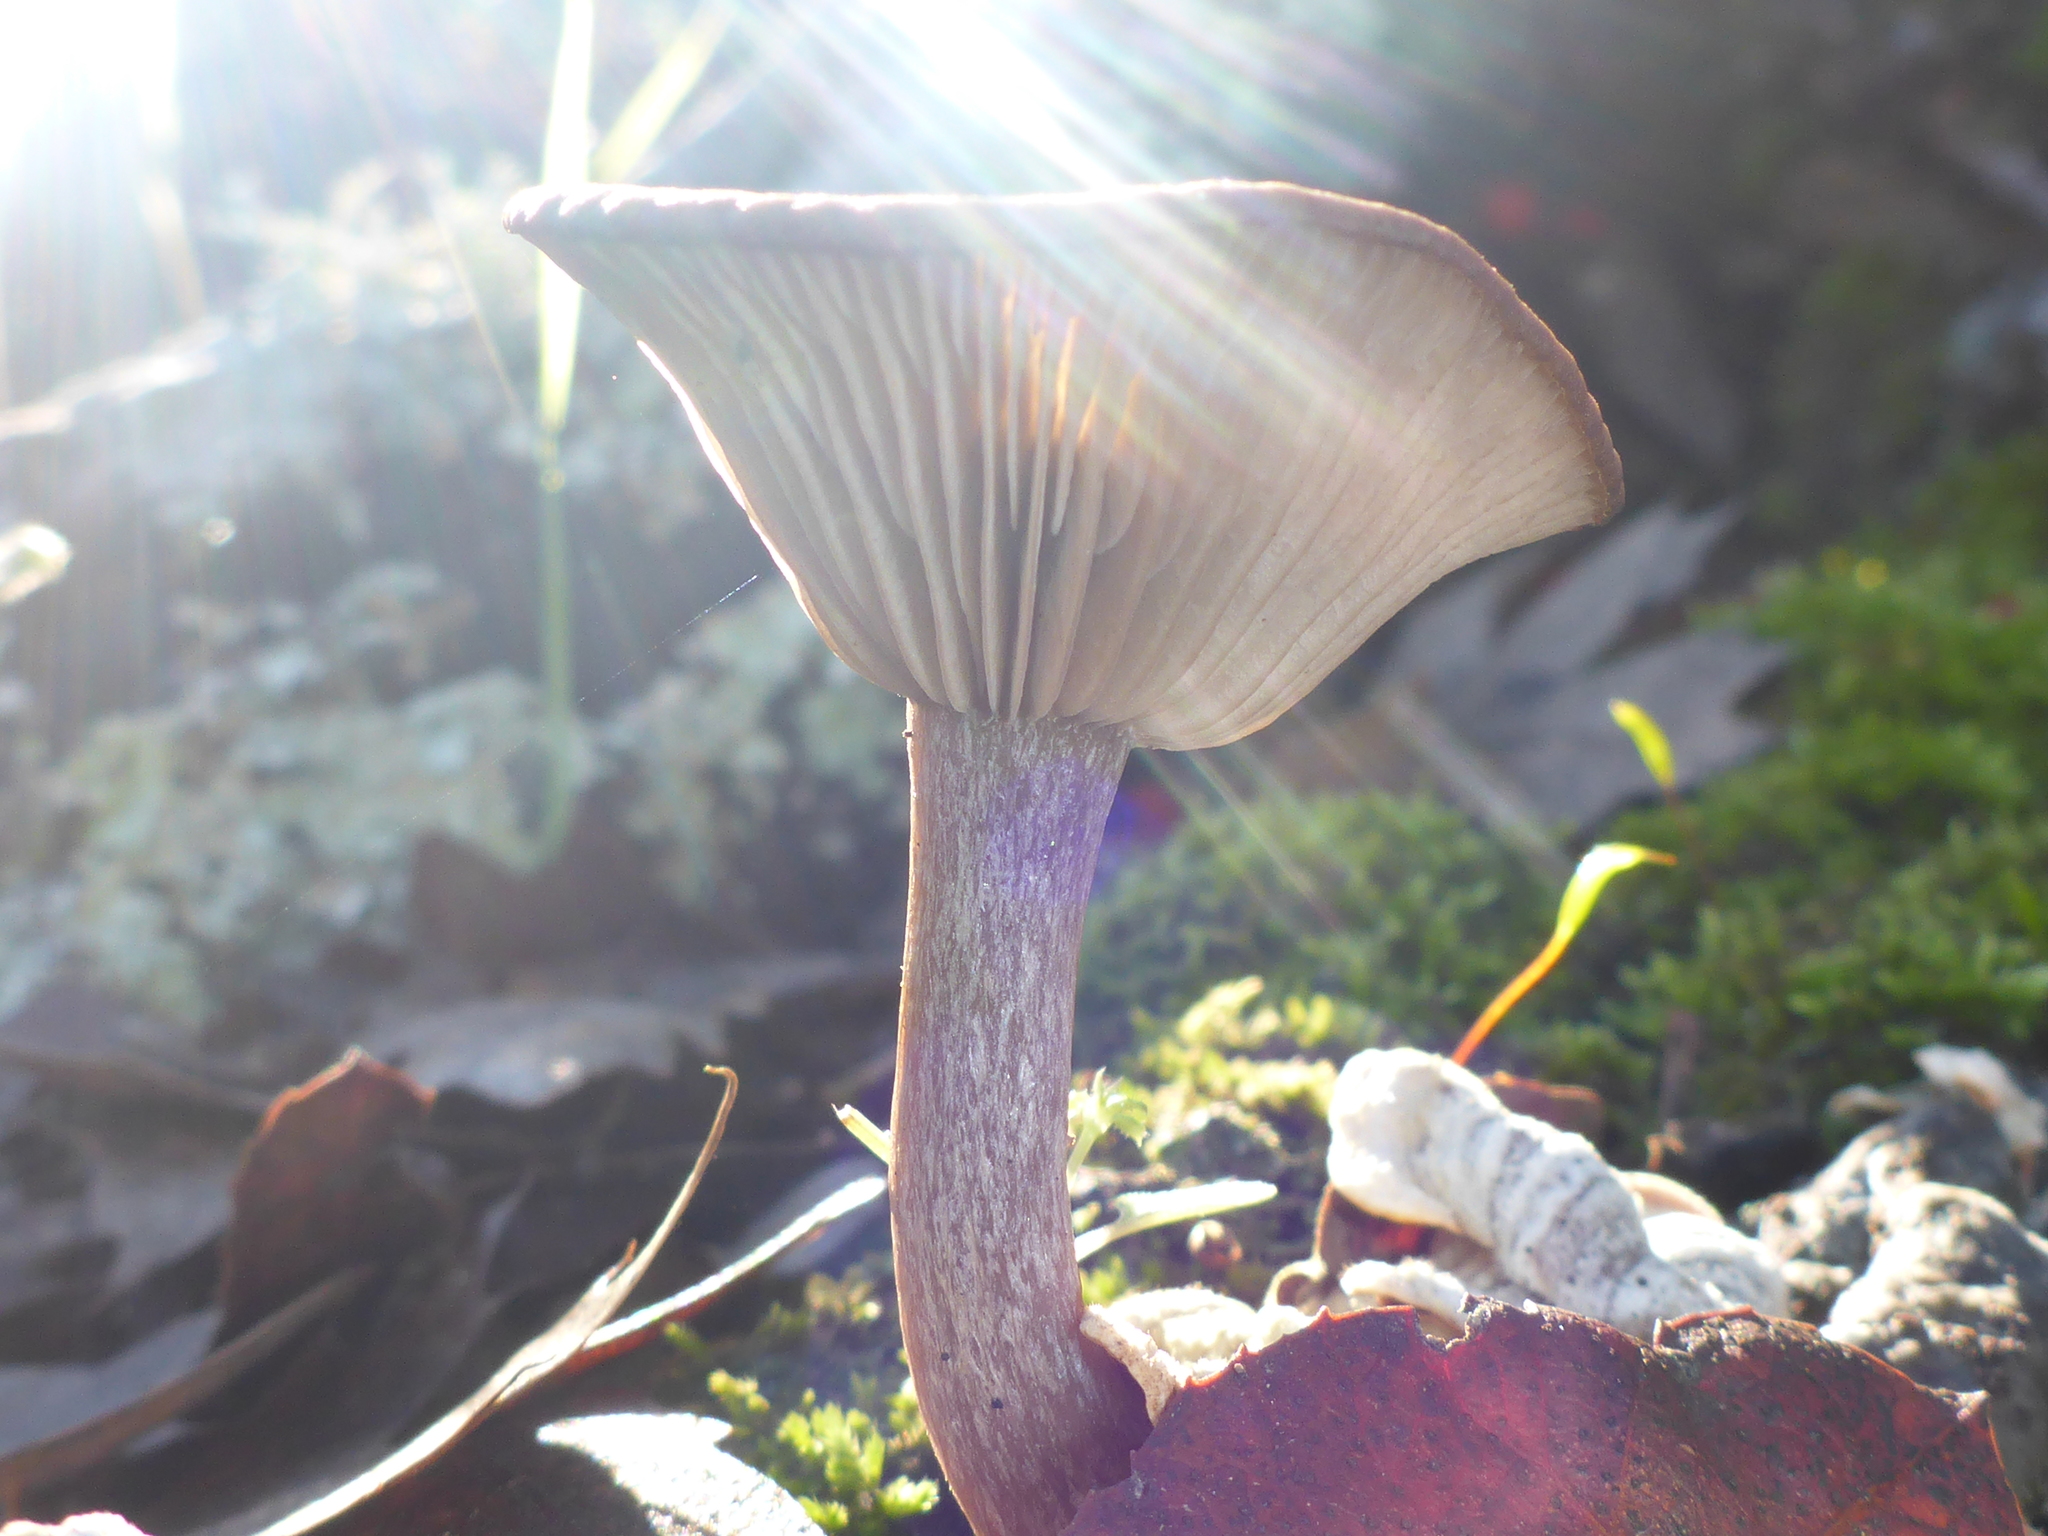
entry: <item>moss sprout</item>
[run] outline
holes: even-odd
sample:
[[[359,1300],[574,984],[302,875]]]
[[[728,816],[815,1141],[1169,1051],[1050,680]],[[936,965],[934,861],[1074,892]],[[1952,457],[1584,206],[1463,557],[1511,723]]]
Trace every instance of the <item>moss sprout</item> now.
[[[853,1396],[869,1408],[819,1402],[815,1390],[806,1388],[792,1410],[778,1415],[755,1381],[714,1369],[706,1386],[733,1427],[732,1450],[793,1493],[813,1520],[832,1536],[882,1536],[898,1521],[929,1512],[939,1501],[939,1486],[932,1479],[887,1475],[891,1462],[923,1445],[923,1430],[914,1398],[906,1387],[883,1398],[873,1378],[855,1378]]]
[[[838,1280],[818,1274],[807,1279],[800,1305],[774,1304],[747,1335],[712,1344],[684,1326],[670,1331],[676,1355],[670,1396],[732,1424],[733,1433],[724,1447],[786,1488],[831,1536],[883,1536],[896,1522],[931,1510],[940,1498],[936,1472],[901,1356],[901,1344],[886,1278],[859,1264]]]

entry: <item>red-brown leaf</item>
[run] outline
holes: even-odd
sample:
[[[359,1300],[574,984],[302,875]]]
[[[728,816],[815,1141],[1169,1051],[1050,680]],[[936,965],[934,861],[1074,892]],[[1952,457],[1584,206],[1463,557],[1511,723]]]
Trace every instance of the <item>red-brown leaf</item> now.
[[[1088,1498],[1068,1536],[1254,1532],[1269,1536],[1638,1536],[2020,1536],[2022,1525],[1994,1446],[1983,1402],[1926,1390],[1868,1354],[1828,1342],[1806,1326],[1739,1312],[1696,1317],[1665,1328],[1654,1346],[1568,1312],[1515,1310],[1489,1302],[1476,1308],[1468,1337],[1446,1347],[1424,1338],[1409,1309],[1378,1309],[1319,1321],[1179,1395],[1133,1460],[1133,1476]]]
[[[391,1169],[395,1146],[422,1126],[434,1096],[406,1074],[353,1051],[341,1062],[275,1099],[244,1155],[232,1189],[233,1213],[223,1255],[221,1338],[232,1337],[318,1282],[355,1264],[386,1259],[418,1239],[420,1198]]]

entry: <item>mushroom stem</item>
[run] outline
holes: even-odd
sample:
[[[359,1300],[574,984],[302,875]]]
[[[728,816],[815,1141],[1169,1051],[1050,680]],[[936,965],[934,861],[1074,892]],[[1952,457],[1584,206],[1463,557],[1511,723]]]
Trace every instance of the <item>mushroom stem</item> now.
[[[909,707],[912,802],[910,895],[892,1128],[891,1208],[902,1328],[924,1423],[954,1493],[978,1536],[1054,1536],[1068,1525],[1085,1494],[1128,1476],[1130,1453],[1150,1432],[1141,1391],[1125,1370],[1079,1332],[1082,1311],[1065,1173],[1075,983],[1083,915],[1109,806],[1131,742],[1127,731],[1055,719],[992,721],[914,702]]]

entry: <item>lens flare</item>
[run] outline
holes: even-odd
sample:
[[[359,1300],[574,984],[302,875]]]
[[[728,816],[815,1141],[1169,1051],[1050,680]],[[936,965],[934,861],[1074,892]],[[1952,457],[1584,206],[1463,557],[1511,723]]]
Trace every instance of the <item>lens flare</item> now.
[[[41,0],[0,0],[0,34],[7,42],[0,50],[0,172],[10,166],[25,136],[59,103],[71,95],[137,113],[145,136],[153,139],[175,132],[176,0],[76,0],[53,5]]]

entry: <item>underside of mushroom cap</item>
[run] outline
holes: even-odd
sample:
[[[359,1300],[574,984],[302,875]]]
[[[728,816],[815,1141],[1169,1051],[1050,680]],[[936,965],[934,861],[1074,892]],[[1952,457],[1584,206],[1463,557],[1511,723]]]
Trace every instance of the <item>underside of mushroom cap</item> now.
[[[1001,718],[1059,717],[1127,728],[1141,744],[1184,749],[1222,744],[1269,724],[1424,587],[1472,559],[1599,519],[1620,499],[1620,466],[1574,361],[1498,275],[1456,235],[1401,210],[1279,184],[1211,183],[1012,198],[832,197],[600,187],[522,193],[506,221],[592,290],[634,331],[682,397],[701,440],[835,652],[869,679],[916,700]]]

